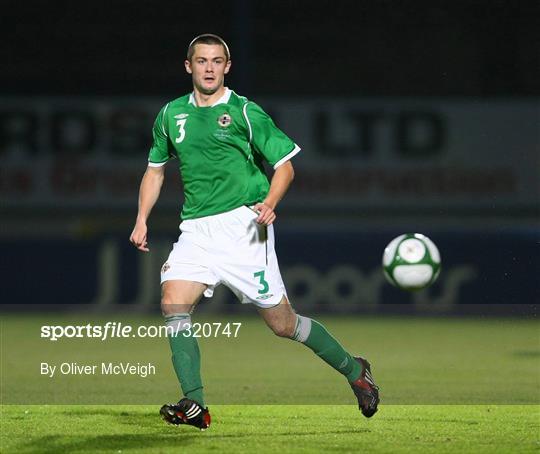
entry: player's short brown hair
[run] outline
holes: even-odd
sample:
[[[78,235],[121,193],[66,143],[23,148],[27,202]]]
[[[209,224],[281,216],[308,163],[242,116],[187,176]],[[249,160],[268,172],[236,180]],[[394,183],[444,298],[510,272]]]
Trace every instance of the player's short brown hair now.
[[[190,43],[188,47],[187,54],[187,60],[190,61],[193,56],[195,49],[195,44],[213,44],[220,45],[223,47],[227,62],[230,60],[230,52],[228,47],[226,43],[220,36],[213,34],[208,33],[199,35],[193,39]]]

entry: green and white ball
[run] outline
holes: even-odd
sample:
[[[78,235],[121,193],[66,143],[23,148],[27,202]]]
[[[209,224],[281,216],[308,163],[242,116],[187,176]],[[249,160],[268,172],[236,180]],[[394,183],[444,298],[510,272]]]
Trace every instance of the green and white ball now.
[[[419,290],[427,287],[433,283],[437,278],[439,274],[441,266],[441,260],[439,251],[437,247],[429,238],[422,234],[418,233],[407,233],[394,238],[385,248],[383,256],[383,265],[384,273],[388,281],[393,285],[405,290]]]

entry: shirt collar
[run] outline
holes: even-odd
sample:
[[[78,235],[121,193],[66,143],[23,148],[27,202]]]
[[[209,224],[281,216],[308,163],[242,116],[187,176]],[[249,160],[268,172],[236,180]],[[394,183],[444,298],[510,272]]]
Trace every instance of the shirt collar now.
[[[229,88],[225,87],[225,91],[223,95],[213,104],[209,107],[213,107],[220,104],[224,104],[228,103],[229,100],[232,92]],[[193,106],[197,106],[195,98],[193,92],[190,95],[189,99],[189,103],[195,105]]]

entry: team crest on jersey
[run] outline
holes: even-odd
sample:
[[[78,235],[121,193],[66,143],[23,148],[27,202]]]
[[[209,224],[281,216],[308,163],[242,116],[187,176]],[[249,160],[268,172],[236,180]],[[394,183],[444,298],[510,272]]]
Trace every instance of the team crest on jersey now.
[[[227,113],[223,113],[218,119],[218,124],[222,127],[227,127],[231,124],[232,120],[231,116]]]
[[[162,274],[166,272],[166,271],[170,269],[170,266],[168,262],[165,262],[162,267],[161,272]]]

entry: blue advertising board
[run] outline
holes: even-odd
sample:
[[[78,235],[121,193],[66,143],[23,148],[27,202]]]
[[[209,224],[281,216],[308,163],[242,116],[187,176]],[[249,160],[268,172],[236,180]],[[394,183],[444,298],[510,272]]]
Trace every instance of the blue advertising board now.
[[[539,234],[533,230],[492,231],[443,231],[423,232],[438,245],[442,258],[442,270],[438,279],[430,288],[416,292],[408,292],[395,288],[387,282],[382,272],[381,261],[383,250],[391,239],[407,230],[369,231],[345,230],[303,230],[286,228],[277,230],[277,253],[290,300],[297,309],[320,312],[351,313],[366,311],[395,311],[405,307],[428,313],[459,312],[468,307],[481,307],[480,312],[511,312],[518,308],[527,307],[534,312],[540,298],[539,274],[540,269]],[[4,282],[1,301],[4,308],[21,308],[30,305],[67,307],[73,305],[119,308],[129,305],[159,311],[159,270],[176,238],[163,236],[152,238],[150,254],[143,254],[135,250],[123,236],[104,236],[85,239],[22,239],[1,241]],[[202,305],[213,311],[234,310],[239,306],[232,293],[223,288]]]

